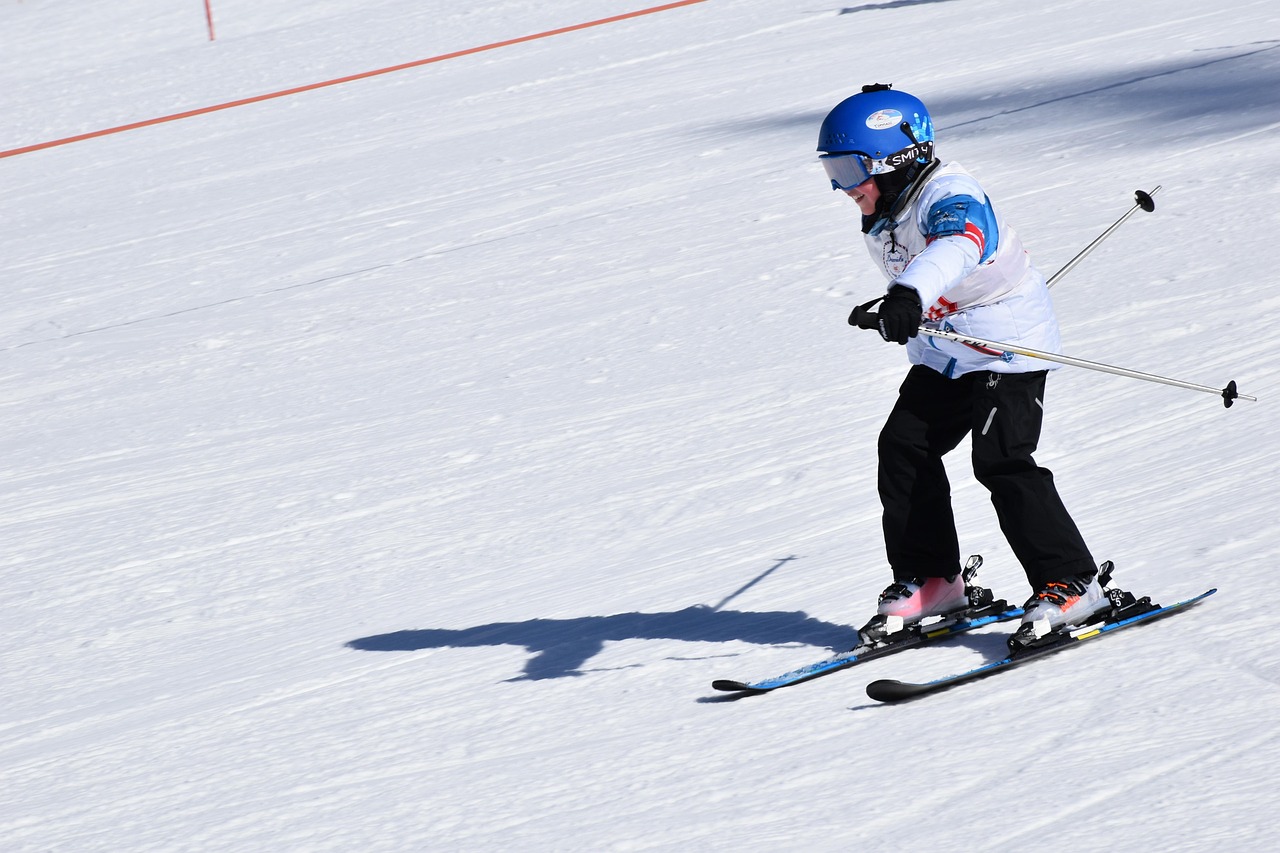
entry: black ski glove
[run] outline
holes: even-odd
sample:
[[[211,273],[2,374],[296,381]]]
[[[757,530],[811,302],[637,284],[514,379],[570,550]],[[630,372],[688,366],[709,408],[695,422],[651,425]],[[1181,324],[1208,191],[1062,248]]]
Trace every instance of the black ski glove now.
[[[915,290],[899,285],[890,288],[879,309],[879,330],[884,340],[902,345],[907,343],[908,339],[916,336],[922,319],[922,307],[920,299]]]

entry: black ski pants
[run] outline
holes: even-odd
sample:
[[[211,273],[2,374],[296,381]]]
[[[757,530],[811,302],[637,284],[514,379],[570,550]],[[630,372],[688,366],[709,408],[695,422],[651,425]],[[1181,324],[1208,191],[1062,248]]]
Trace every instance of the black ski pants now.
[[[942,457],[956,447],[967,433],[972,435],[972,465],[977,480],[988,489],[1001,529],[1034,587],[1097,568],[1079,531],[1060,499],[1050,471],[1038,466],[1032,456],[1038,444],[1043,418],[1042,403],[1047,371],[1028,373],[977,372],[951,378],[918,364],[909,371],[878,441],[878,487],[883,509],[883,527],[888,559],[896,580],[955,575],[960,569],[960,554],[948,480]]]

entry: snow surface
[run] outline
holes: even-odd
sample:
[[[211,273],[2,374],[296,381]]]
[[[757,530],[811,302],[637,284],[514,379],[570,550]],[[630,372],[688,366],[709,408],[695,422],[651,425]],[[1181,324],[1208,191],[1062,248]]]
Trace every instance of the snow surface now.
[[[1272,850],[1280,799],[1280,647],[1273,628],[1280,535],[1280,394],[1273,338],[1257,330],[1280,305],[1275,276],[1280,215],[1280,9],[1274,1],[894,0],[846,6],[776,0],[712,1],[196,118],[2,159],[0,360],[3,383],[0,847],[7,851],[518,850]],[[863,82],[893,82],[931,104],[944,153],[978,174],[1050,274],[1158,183],[1157,212],[1133,217],[1054,290],[1069,354],[1259,396],[1227,410],[1213,396],[1066,367],[1052,376],[1042,453],[1097,557],[1114,559],[1120,584],[1165,602],[1217,585],[1221,593],[1189,614],[914,704],[878,707],[862,691],[870,679],[938,676],[998,654],[1004,627],[767,696],[724,702],[709,682],[770,675],[846,647],[886,581],[874,487],[874,439],[905,368],[902,350],[845,325],[848,310],[883,287],[860,246],[852,203],[827,189],[813,150],[821,116]],[[209,43],[199,2],[27,0],[0,4],[0,151],[483,45],[643,8],[644,1],[214,0],[219,40]],[[1015,601],[1029,590],[960,451],[951,466],[964,547],[986,556],[985,582]]]

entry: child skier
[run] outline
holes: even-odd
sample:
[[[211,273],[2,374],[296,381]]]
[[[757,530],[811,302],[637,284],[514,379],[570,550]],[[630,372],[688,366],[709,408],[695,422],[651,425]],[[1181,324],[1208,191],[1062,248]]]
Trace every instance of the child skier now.
[[[1056,352],[1060,334],[1044,277],[1030,261],[1015,231],[1004,221],[977,181],[959,165],[935,159],[933,123],[921,100],[878,83],[839,103],[821,123],[818,151],[833,189],[843,191],[858,204],[865,243],[889,282],[879,310],[878,328],[884,340],[906,345],[911,365],[878,441],[878,484],[887,557],[895,580],[880,596],[876,615],[861,631],[868,644],[905,625],[965,608],[968,604],[948,480],[941,458],[971,434],[973,474],[989,493],[1001,527],[1034,590],[1011,646],[1065,625],[1080,624],[1108,605],[1092,556],[1059,496],[1051,473],[1032,459],[1040,436],[1047,362],[916,334],[922,321],[975,337]]]

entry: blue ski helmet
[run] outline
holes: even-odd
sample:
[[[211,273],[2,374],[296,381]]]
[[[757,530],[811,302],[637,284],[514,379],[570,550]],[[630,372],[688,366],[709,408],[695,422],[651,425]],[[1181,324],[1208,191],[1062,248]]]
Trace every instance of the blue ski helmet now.
[[[920,168],[933,160],[934,137],[932,121],[924,104],[914,96],[893,90],[885,83],[863,86],[863,91],[840,102],[825,118],[820,128],[818,150],[834,189],[849,189],[873,176],[898,171],[905,171],[908,178],[913,178]]]

